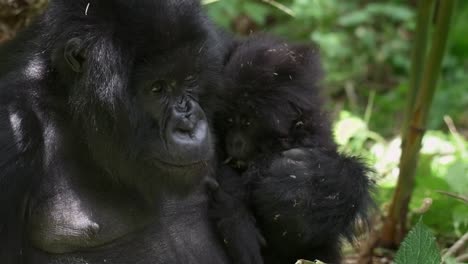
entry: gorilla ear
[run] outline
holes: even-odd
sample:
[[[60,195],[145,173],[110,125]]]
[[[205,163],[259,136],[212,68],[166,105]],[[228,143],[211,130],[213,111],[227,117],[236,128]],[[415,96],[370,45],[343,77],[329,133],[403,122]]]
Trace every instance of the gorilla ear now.
[[[82,40],[79,38],[73,38],[69,40],[68,40],[66,44],[65,45],[64,52],[64,56],[65,60],[70,68],[75,72],[78,72],[76,73],[82,72],[85,59],[85,58],[82,47]]]

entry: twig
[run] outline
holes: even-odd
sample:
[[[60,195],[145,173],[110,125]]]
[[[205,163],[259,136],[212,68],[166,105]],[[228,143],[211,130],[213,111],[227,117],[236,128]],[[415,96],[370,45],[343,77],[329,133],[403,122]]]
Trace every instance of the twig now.
[[[368,102],[366,108],[364,118],[365,123],[366,123],[368,126],[372,115],[372,114],[374,103],[376,93],[375,90],[372,90],[369,96]]]
[[[467,261],[468,259],[468,253],[464,253],[466,254],[463,254],[455,258],[456,261],[461,263]]]
[[[442,259],[444,260],[451,256],[454,256],[465,244],[468,240],[468,232],[467,232],[447,250],[447,252],[443,255]]]
[[[422,202],[422,204],[419,208],[414,211],[419,214],[423,214],[427,212],[430,208],[432,206],[433,200],[430,198],[424,198]]]
[[[351,110],[357,110],[358,106],[358,97],[356,93],[354,84],[352,82],[348,81],[345,85],[345,90],[347,97],[349,99],[350,107],[353,109]],[[358,111],[354,111],[356,112]]]
[[[468,204],[468,197],[458,194],[452,193],[445,191],[440,190],[436,190],[436,192],[442,194],[459,200],[464,202],[464,203]]]
[[[458,134],[458,132],[454,124],[453,120],[450,116],[446,115],[443,118],[446,124],[449,129],[449,131],[453,134]]]
[[[266,3],[276,8],[293,17],[295,17],[296,16],[294,11],[288,7],[284,5],[273,0],[261,0],[261,1]]]

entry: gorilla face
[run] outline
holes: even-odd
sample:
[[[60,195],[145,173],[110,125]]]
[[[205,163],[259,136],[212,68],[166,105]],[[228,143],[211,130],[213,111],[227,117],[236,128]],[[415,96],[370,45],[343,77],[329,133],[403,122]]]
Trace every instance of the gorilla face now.
[[[225,145],[228,156],[232,158],[236,161],[238,166],[243,166],[239,163],[242,163],[251,159],[255,154],[258,151],[256,142],[258,142],[260,135],[258,126],[258,122],[252,116],[242,115],[235,115],[227,118],[227,130],[225,138]]]
[[[150,1],[141,3],[142,8],[127,9],[123,3],[122,11],[107,1],[96,2],[83,19],[93,19],[93,11],[99,26],[117,22],[108,22],[99,12],[105,13],[109,4],[120,19],[112,30],[100,32],[97,39],[92,31],[87,35],[69,37],[65,34],[65,39],[58,41],[52,60],[59,73],[60,79],[67,88],[69,106],[77,128],[82,130],[84,144],[93,162],[99,164],[106,173],[126,183],[141,185],[159,185],[166,182],[190,186],[207,173],[214,152],[206,115],[198,102],[198,95],[203,91],[219,86],[220,56],[215,48],[216,35],[208,24],[192,10],[198,6],[197,1]],[[168,13],[161,17],[147,16],[146,5],[156,10],[164,10]],[[127,27],[132,20],[141,27]]]
[[[148,77],[146,82],[138,87],[137,98],[142,104],[143,109],[146,114],[147,121],[151,126],[144,141],[148,143],[147,148],[147,154],[149,159],[154,159],[154,163],[161,167],[196,167],[205,163],[211,158],[212,154],[211,139],[207,120],[204,112],[198,103],[197,94],[198,94],[199,84],[197,73],[188,72],[186,76],[168,76]]]

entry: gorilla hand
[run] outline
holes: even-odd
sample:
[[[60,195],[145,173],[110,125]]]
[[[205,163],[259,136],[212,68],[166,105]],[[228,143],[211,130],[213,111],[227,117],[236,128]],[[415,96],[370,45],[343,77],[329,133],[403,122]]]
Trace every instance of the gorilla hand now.
[[[258,168],[247,172],[258,174],[249,177],[257,180],[254,184],[252,196],[255,211],[264,235],[269,244],[281,241],[282,245],[271,245],[275,250],[285,248],[284,244],[288,245],[287,249],[279,254],[294,256],[306,257],[310,255],[325,261],[334,263],[339,257],[338,249],[340,236],[351,236],[354,223],[357,218],[365,216],[366,210],[371,201],[369,193],[370,182],[367,176],[368,168],[358,159],[340,154],[335,151],[306,148],[296,148],[285,151],[269,160]]]

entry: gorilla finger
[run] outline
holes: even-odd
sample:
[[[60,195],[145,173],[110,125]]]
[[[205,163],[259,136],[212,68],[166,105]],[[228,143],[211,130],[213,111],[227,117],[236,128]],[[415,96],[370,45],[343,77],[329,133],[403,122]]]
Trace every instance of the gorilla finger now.
[[[205,182],[209,190],[214,191],[218,190],[219,188],[219,184],[217,180],[211,177],[207,177],[205,180]]]

